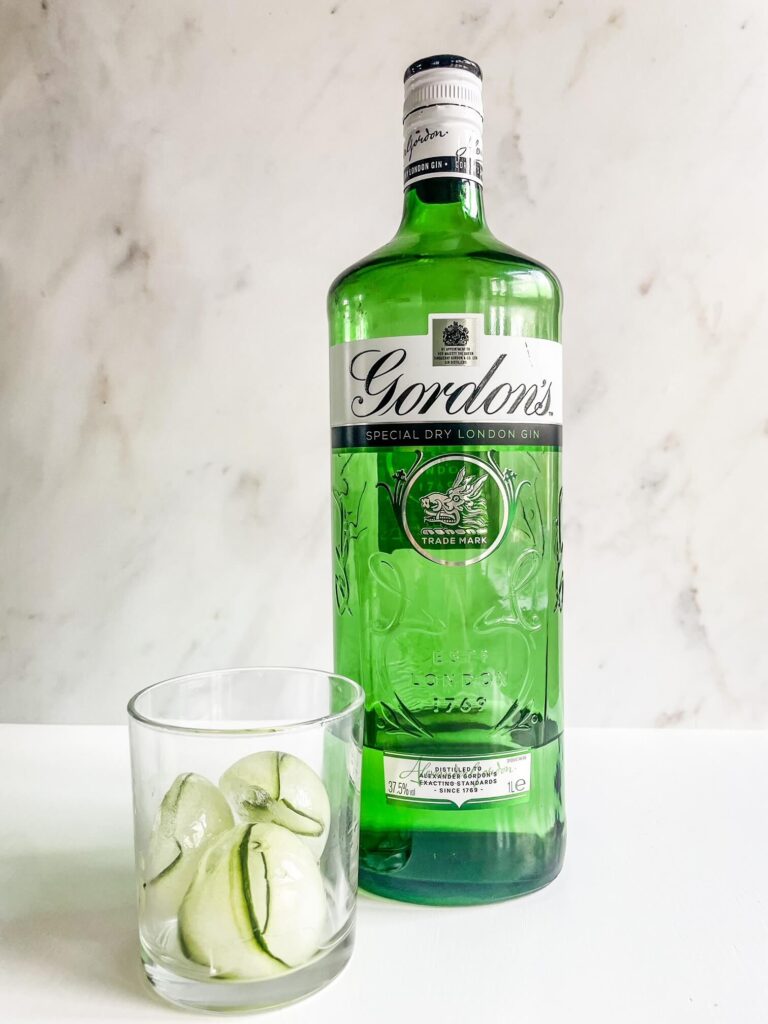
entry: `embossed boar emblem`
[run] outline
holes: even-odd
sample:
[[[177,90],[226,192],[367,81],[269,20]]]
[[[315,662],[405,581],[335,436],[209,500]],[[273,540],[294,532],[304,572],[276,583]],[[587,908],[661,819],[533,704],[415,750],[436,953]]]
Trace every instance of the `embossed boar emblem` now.
[[[488,526],[486,499],[480,493],[488,478],[486,473],[475,476],[468,475],[463,466],[459,471],[452,485],[444,492],[432,492],[422,496],[420,500],[423,511],[425,524],[438,524],[444,526],[482,528]]]

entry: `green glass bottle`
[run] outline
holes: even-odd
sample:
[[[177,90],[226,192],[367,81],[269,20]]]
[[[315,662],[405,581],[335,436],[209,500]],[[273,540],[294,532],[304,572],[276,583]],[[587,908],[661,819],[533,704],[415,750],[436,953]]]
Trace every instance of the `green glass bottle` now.
[[[404,218],[393,240],[340,275],[330,289],[332,468],[336,670],[363,683],[366,693],[360,869],[360,884],[371,892],[413,902],[457,905],[501,900],[540,888],[558,875],[564,852],[561,659],[562,564],[560,456],[562,423],[561,296],[557,280],[547,268],[500,243],[486,227],[483,208],[481,71],[474,62],[449,54],[418,61],[405,71]]]

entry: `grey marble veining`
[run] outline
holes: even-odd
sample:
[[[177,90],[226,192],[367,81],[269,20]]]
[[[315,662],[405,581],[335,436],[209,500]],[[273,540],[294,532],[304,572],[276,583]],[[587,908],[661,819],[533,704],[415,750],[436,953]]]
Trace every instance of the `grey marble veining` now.
[[[566,291],[567,399],[567,708],[576,724],[753,726],[768,723],[765,581],[768,576],[768,452],[765,203],[768,13],[756,0],[629,4],[562,0],[527,3],[283,3],[123,0],[8,0],[0,11],[0,434],[3,455],[0,716],[3,720],[118,721],[129,693],[159,676],[235,663],[331,663],[325,291],[335,273],[391,234],[399,218],[401,72],[408,62],[431,51],[456,50],[478,59],[485,71],[487,208],[496,233],[557,269]]]

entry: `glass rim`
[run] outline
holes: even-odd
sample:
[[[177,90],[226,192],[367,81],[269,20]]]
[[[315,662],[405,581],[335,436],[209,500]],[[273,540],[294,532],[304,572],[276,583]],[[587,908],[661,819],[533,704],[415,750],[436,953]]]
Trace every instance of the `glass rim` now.
[[[345,675],[339,673],[296,666],[246,666],[232,669],[215,669],[169,677],[150,684],[135,693],[128,701],[127,712],[132,720],[146,726],[163,731],[190,734],[215,735],[264,735],[299,731],[317,727],[341,720],[357,711],[364,704],[365,692],[361,685]],[[290,721],[279,725],[219,727],[163,720],[144,714],[137,709],[137,702],[149,692],[172,683],[186,683],[212,676],[247,674],[256,672],[282,675],[293,673],[322,678],[326,680],[338,679],[352,687],[353,698],[340,710],[315,717]]]

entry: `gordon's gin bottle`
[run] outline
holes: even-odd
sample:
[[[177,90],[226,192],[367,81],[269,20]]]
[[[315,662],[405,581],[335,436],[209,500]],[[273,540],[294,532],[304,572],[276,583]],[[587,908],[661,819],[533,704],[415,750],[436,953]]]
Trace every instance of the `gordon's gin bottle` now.
[[[562,379],[559,282],[546,267],[499,242],[486,226],[483,201],[482,78],[478,64],[459,56],[439,55],[415,62],[405,72],[403,217],[393,240],[339,275],[330,289],[333,535],[336,670],[361,682],[367,691],[359,881],[372,892],[414,902],[461,904],[501,900],[542,887],[559,873],[564,853],[561,656],[562,570],[561,487]]]

